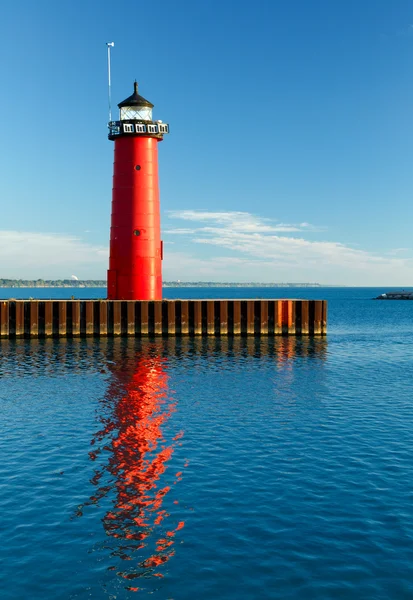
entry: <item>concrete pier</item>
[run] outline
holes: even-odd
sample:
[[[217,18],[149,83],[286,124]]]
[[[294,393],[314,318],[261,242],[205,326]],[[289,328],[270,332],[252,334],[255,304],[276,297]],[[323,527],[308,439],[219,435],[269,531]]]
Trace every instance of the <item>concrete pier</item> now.
[[[129,301],[103,300],[10,300],[0,300],[0,338],[88,337],[125,336],[139,337],[148,336],[230,336],[325,335],[327,331],[327,302],[323,300],[247,299],[236,300],[220,299],[195,300]]]

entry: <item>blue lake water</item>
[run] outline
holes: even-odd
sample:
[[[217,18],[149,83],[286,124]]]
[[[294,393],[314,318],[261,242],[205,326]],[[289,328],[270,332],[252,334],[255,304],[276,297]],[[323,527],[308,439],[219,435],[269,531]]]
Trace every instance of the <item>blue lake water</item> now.
[[[127,599],[150,595],[161,600],[344,599],[413,599],[413,302],[371,300],[386,289],[356,288],[302,289],[165,289],[165,297],[307,297],[329,299],[329,335],[325,338],[169,340],[108,339],[92,340],[2,340],[0,346],[0,499],[2,543],[0,547],[0,586],[2,599]],[[103,297],[104,290],[29,290],[1,290],[2,297]]]

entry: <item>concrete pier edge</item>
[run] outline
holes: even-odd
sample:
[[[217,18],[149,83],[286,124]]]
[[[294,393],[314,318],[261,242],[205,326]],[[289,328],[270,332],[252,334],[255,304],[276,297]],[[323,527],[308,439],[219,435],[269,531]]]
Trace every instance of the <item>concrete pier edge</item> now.
[[[184,299],[153,301],[91,300],[23,300],[9,299],[0,301],[0,338],[18,338],[136,336],[257,336],[300,335],[321,336],[327,334],[327,300],[281,299]]]

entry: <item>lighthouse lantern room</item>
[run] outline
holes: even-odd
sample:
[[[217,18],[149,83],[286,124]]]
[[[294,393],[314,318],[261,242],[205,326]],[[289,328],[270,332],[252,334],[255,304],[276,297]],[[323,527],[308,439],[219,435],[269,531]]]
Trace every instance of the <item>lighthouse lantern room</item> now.
[[[138,85],[135,81],[133,94],[118,105],[120,112],[119,121],[109,121],[109,139],[114,141],[114,167],[108,279],[108,298],[114,300],[162,300],[162,270],[163,246],[160,237],[160,213],[157,144],[169,130],[168,124],[152,120],[152,110],[154,105],[138,94]]]
[[[119,104],[120,112],[120,119],[125,120],[132,119],[148,121],[152,121],[152,109],[154,105],[150,102],[138,94],[138,86],[136,81],[134,84],[134,94]]]

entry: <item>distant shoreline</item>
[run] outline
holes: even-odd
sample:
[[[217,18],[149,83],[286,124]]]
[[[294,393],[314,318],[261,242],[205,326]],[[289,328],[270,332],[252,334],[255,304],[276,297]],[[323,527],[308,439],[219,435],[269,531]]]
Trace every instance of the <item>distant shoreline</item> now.
[[[274,283],[252,282],[241,283],[239,282],[163,282],[163,288],[309,288],[332,287],[343,287],[341,286],[323,286],[318,283]],[[38,281],[22,280],[8,280],[2,279],[0,284],[0,288],[17,289],[54,289],[58,288],[73,289],[96,288],[106,288],[106,282],[97,280],[80,281],[52,281],[42,280]]]

